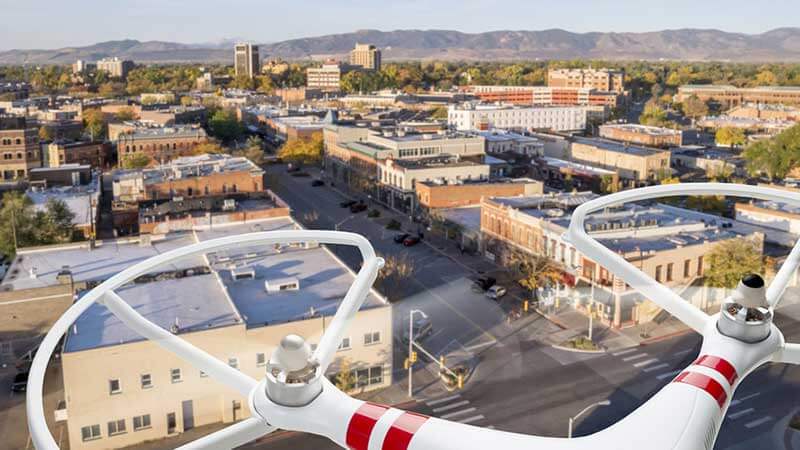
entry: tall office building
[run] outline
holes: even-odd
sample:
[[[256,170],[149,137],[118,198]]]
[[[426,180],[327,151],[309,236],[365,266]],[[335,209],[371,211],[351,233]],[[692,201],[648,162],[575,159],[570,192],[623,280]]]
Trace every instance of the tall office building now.
[[[381,51],[376,46],[369,44],[358,44],[358,42],[350,53],[349,58],[350,65],[364,68],[370,70],[380,70],[381,66]]]
[[[260,71],[259,54],[258,46],[247,43],[239,43],[235,45],[235,59],[234,63],[236,76],[245,75],[252,79]]]
[[[134,68],[134,62],[129,60],[123,60],[117,57],[111,58],[103,58],[97,62],[97,70],[106,72],[109,76],[124,79],[126,78],[128,73]]]

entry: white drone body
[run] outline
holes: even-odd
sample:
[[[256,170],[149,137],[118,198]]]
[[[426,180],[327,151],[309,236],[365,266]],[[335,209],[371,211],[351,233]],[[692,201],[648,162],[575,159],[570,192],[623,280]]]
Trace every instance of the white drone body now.
[[[611,271],[704,337],[699,357],[648,401],[619,422],[600,432],[573,439],[530,436],[461,424],[354,399],[339,390],[323,376],[348,325],[364,301],[383,263],[365,238],[353,233],[305,230],[252,233],[207,241],[164,253],[126,269],[90,291],[61,317],[43,340],[31,366],[27,396],[27,415],[33,443],[38,450],[54,450],[58,448],[45,423],[42,399],[42,384],[47,363],[60,338],[83,311],[96,301],[102,303],[125,324],[248,398],[252,417],[179,448],[184,449],[231,449],[279,429],[299,431],[325,436],[345,448],[356,450],[460,450],[494,448],[509,450],[575,450],[594,449],[711,450],[737,386],[751,372],[766,362],[800,363],[800,344],[786,344],[781,332],[772,322],[772,314],[800,260],[800,242],[795,246],[767,290],[761,277],[746,277],[717,314],[710,317],[597,242],[585,232],[584,221],[587,214],[617,204],[672,195],[724,195],[772,200],[800,206],[800,196],[776,189],[729,184],[699,183],[648,187],[605,196],[582,204],[574,212],[566,238],[584,255]],[[234,244],[271,244],[309,242],[358,246],[364,261],[361,268],[314,353],[299,335],[284,338],[270,359],[264,380],[257,381],[143,318],[114,292],[116,288],[164,263],[191,255],[219,250]]]

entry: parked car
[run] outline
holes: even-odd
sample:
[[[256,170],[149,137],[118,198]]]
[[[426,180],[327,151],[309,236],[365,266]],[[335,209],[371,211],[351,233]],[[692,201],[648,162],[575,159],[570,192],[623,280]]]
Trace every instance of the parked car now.
[[[27,384],[29,376],[29,372],[25,372],[21,372],[16,374],[13,380],[11,387],[12,392],[26,392]]]
[[[404,242],[406,238],[407,238],[411,235],[408,233],[402,233],[394,236],[394,242],[399,244]]]
[[[428,317],[416,317],[413,322],[414,341],[419,341],[423,339],[428,337],[433,334],[433,329],[431,321]],[[408,337],[409,333],[407,328],[405,328],[402,334],[401,339],[404,344],[408,344]]]
[[[358,203],[356,200],[348,200],[340,202],[339,206],[343,208],[349,208]]]
[[[351,213],[357,213],[362,212],[368,209],[368,206],[362,202],[360,202],[350,206],[350,209]]]
[[[409,247],[413,246],[417,244],[421,241],[421,237],[417,235],[407,236],[403,241],[403,245],[407,247]]]
[[[496,280],[494,277],[490,277],[480,277],[473,281],[473,290],[477,292],[484,292],[496,284]]]
[[[324,181],[319,179],[316,179],[311,182],[311,186],[314,187],[318,187],[323,186],[325,185]]]
[[[507,292],[506,288],[502,286],[495,284],[488,289],[485,294],[487,297],[496,301],[503,297]]]

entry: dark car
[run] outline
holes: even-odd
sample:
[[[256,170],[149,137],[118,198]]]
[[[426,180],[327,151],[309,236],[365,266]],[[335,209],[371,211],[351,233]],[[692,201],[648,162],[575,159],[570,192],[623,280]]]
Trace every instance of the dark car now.
[[[496,284],[496,279],[492,277],[481,277],[473,281],[473,290],[477,292],[484,292],[486,291]]]
[[[394,236],[394,242],[399,244],[404,242],[406,238],[407,238],[411,235],[408,233],[402,233]]]
[[[349,208],[356,204],[358,202],[355,200],[348,200],[340,202],[339,206],[343,208]]]
[[[368,209],[368,206],[362,202],[360,202],[350,206],[350,209],[351,213],[357,213],[362,212]]]
[[[14,378],[10,389],[14,392],[25,392],[26,390],[29,376],[29,372],[21,372],[16,374]]]
[[[404,239],[403,241],[403,245],[407,247],[409,247],[413,246],[417,244],[421,241],[421,237],[417,235],[412,235],[414,236],[409,236]]]
[[[313,187],[317,187],[324,186],[325,184],[323,180],[316,179],[311,182],[311,186]]]

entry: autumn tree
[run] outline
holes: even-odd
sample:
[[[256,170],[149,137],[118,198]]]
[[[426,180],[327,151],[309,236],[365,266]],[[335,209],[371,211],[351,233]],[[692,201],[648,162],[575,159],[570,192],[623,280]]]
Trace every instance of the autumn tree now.
[[[334,385],[343,392],[348,392],[353,390],[356,385],[356,378],[351,368],[350,361],[346,358],[342,358],[339,368],[339,370],[334,379]]]
[[[148,167],[152,161],[150,157],[146,154],[142,153],[135,153],[123,157],[120,163],[121,168],[126,169],[140,169]]]
[[[522,287],[529,290],[534,298],[536,298],[538,289],[553,285],[561,279],[561,271],[555,262],[551,259],[547,257],[525,253],[520,251],[515,251],[510,258],[510,266],[514,271],[518,284]]]
[[[226,150],[217,142],[212,140],[212,141],[207,142],[196,145],[193,149],[193,153],[196,155],[207,154],[217,154],[226,153]]]
[[[282,160],[302,164],[311,164],[319,162],[322,157],[323,142],[321,134],[316,134],[310,139],[292,139],[286,142],[279,150],[278,155]]]
[[[105,139],[106,134],[106,123],[104,115],[100,109],[94,108],[83,110],[83,116],[84,128],[92,141]]]
[[[413,275],[415,268],[413,261],[404,254],[398,255],[389,255],[384,257],[384,266],[379,270],[376,284],[387,298],[392,298],[396,299],[400,296],[397,291],[405,281]]]
[[[132,107],[124,107],[119,109],[115,115],[116,120],[121,121],[127,121],[134,120],[138,119],[138,116]]]
[[[707,104],[696,95],[692,95],[684,101],[682,109],[685,116],[695,120],[701,117],[708,115],[709,110]]]
[[[715,139],[718,145],[722,145],[736,147],[744,144],[746,141],[745,132],[740,128],[728,127],[724,127],[716,130]]]
[[[782,179],[794,169],[800,166],[800,125],[796,125],[767,140],[759,140],[746,147],[743,156],[747,162],[748,171],[752,174],[764,173],[773,179]]]
[[[714,287],[735,288],[740,280],[744,275],[752,273],[759,274],[763,273],[764,268],[761,248],[755,242],[742,238],[736,238],[717,243],[707,255],[708,267],[705,271],[706,284]]]

